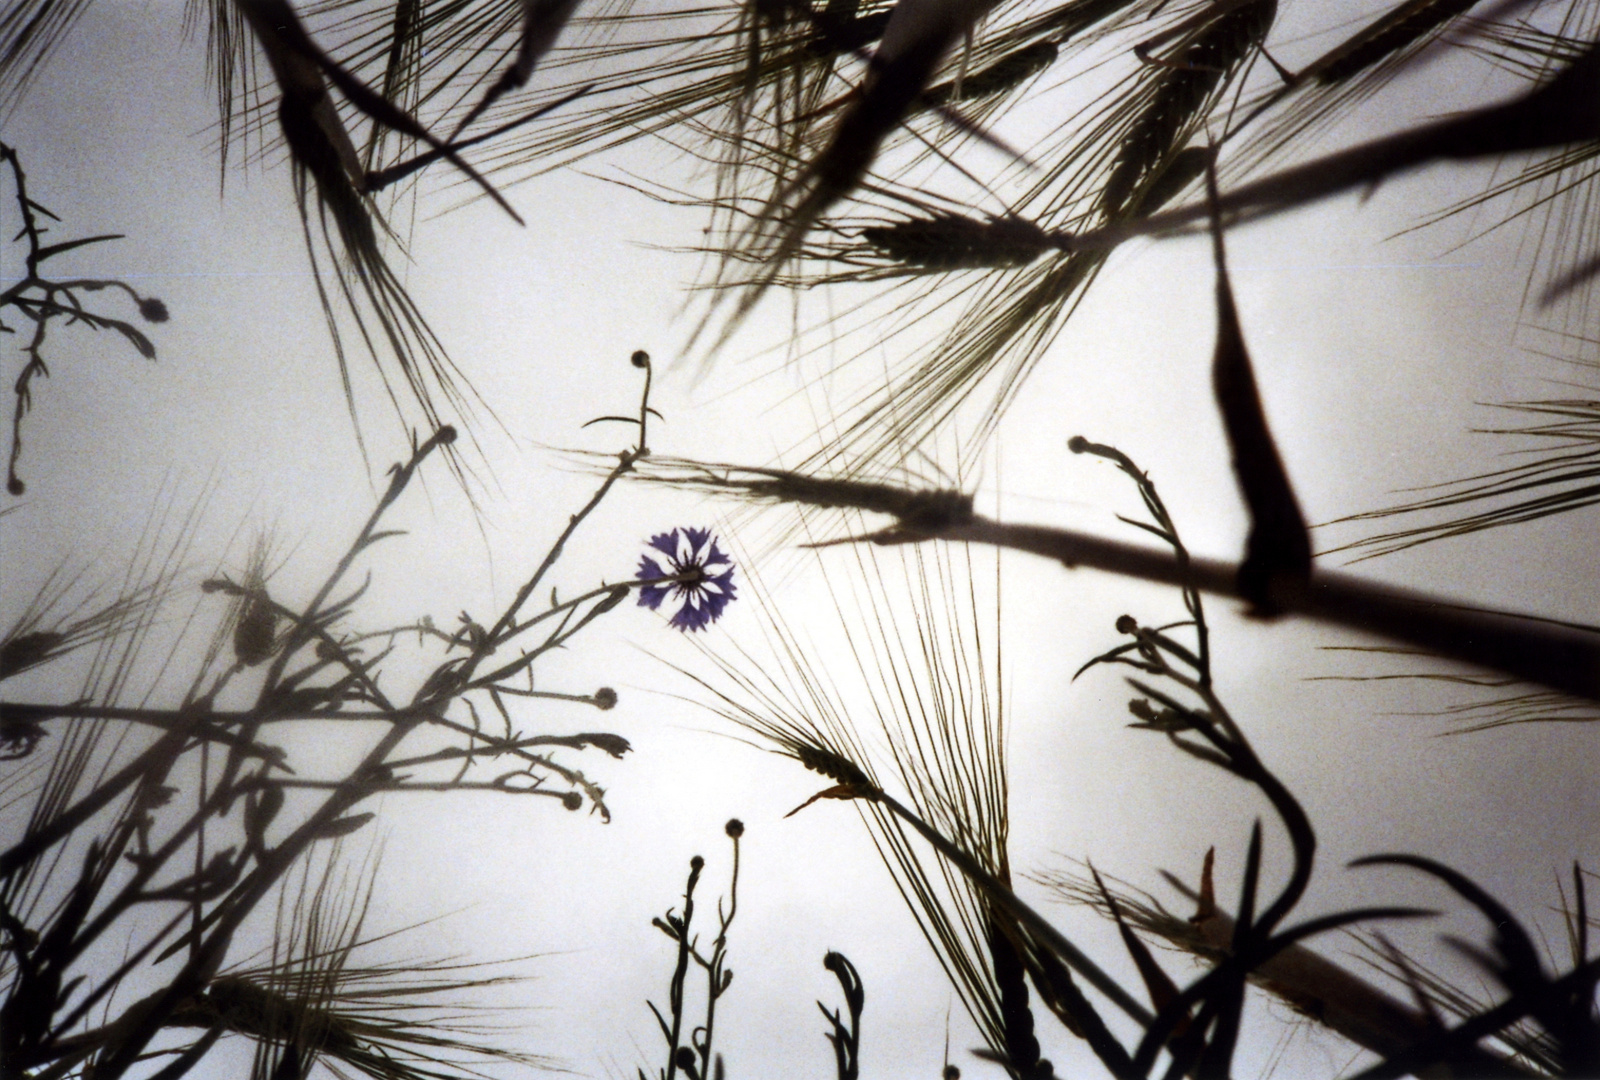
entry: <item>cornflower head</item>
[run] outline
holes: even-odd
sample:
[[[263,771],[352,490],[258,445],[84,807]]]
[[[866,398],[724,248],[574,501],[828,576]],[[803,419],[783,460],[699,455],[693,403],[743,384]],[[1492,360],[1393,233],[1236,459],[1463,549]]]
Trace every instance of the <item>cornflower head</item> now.
[[[647,545],[665,556],[665,569],[649,554],[642,556],[636,578],[648,583],[640,589],[639,604],[656,611],[670,594],[681,605],[669,621],[671,625],[685,632],[700,630],[718,618],[736,593],[732,578],[734,565],[730,557],[721,550],[710,530],[685,527],[652,536]]]

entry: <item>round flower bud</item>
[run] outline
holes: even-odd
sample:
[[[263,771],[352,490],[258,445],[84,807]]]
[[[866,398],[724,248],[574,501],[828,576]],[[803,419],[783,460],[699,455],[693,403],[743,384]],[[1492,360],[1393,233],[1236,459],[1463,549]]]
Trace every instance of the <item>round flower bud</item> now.
[[[170,319],[168,310],[162,301],[156,298],[151,297],[142,299],[139,303],[139,311],[142,318],[153,323],[161,323]]]
[[[725,824],[725,832],[730,838],[737,839],[741,837],[745,830],[744,824],[738,818],[732,818]]]

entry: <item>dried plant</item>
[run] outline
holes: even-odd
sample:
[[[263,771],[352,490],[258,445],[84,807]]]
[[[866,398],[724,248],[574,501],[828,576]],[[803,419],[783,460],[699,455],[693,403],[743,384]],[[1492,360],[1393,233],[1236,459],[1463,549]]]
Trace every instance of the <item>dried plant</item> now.
[[[680,914],[669,909],[663,917],[654,918],[651,923],[677,945],[676,960],[669,988],[668,1005],[669,1019],[652,1001],[647,1003],[667,1044],[667,1065],[656,1074],[662,1080],[672,1080],[680,1071],[689,1080],[723,1076],[722,1055],[713,1054],[717,1003],[731,985],[734,971],[727,967],[728,932],[737,913],[739,842],[746,830],[740,819],[729,819],[724,830],[732,843],[733,855],[726,910],[718,899],[716,933],[707,956],[701,952],[693,923],[695,911],[694,893],[705,865],[701,855],[692,857]],[[686,983],[691,961],[706,977],[704,1022],[685,1032],[686,1004]],[[642,1080],[647,1076],[642,1068],[637,1071]]]
[[[59,327],[81,325],[93,330],[109,330],[125,339],[144,359],[155,360],[156,347],[133,322],[97,312],[86,305],[83,295],[110,290],[126,294],[143,322],[162,323],[170,317],[163,301],[140,293],[124,281],[111,279],[46,276],[45,262],[75,250],[121,238],[119,233],[47,242],[52,223],[61,220],[31,195],[17,149],[0,141],[0,161],[7,167],[18,229],[9,246],[15,248],[19,240],[26,249],[7,258],[21,264],[26,272],[0,292],[0,333],[17,334],[19,329],[3,321],[8,308],[32,327],[24,330],[19,351],[25,360],[14,382],[15,404],[11,428],[7,489],[11,496],[21,496],[27,487],[16,469],[22,448],[22,422],[32,406],[33,379],[50,375],[45,360],[45,346],[52,322]]]
[[[534,689],[532,668],[638,589],[686,584],[687,572],[603,584],[535,610],[529,602],[560,559],[564,546],[641,452],[626,450],[585,507],[576,513],[507,607],[485,626],[463,612],[461,631],[445,634],[429,618],[408,626],[362,630],[357,612],[369,582],[352,588],[346,580],[372,547],[396,535],[381,523],[428,459],[455,436],[447,427],[415,446],[347,550],[308,601],[293,604],[272,587],[267,544],[258,539],[241,575],[210,576],[199,592],[229,598],[181,701],[170,707],[122,704],[120,683],[139,667],[130,655],[119,662],[120,677],[73,700],[6,701],[0,710],[13,770],[46,760],[44,780],[25,798],[26,824],[0,855],[0,909],[6,936],[0,1021],[7,1070],[30,1076],[117,1076],[155,1059],[174,1077],[194,1067],[224,1034],[244,1035],[258,1043],[256,1076],[302,1075],[314,1060],[388,1080],[465,1075],[453,1054],[495,1054],[474,1035],[385,1011],[408,996],[471,989],[481,978],[431,979],[426,969],[352,969],[367,885],[343,879],[331,853],[315,883],[306,863],[373,820],[360,805],[380,793],[484,792],[549,798],[608,817],[603,788],[564,758],[591,747],[621,759],[629,742],[610,733],[528,734],[521,699],[556,698],[609,710],[618,698],[608,687],[586,695]],[[139,643],[122,626],[175,592],[170,564],[108,608],[40,630],[65,585],[48,585],[7,642],[18,667],[50,663],[86,638]],[[299,758],[272,735],[329,726],[369,732],[353,767]],[[267,967],[228,965],[230,953],[252,916],[276,894],[280,908]],[[443,647],[430,672],[408,692],[394,686],[401,645],[411,638]],[[130,1003],[123,988],[147,987]]]
[[[1294,922],[1317,868],[1314,823],[1225,702],[1212,668],[1205,593],[1242,600],[1254,617],[1320,619],[1478,670],[1427,675],[1493,694],[1446,713],[1473,728],[1591,716],[1600,694],[1600,637],[1593,627],[1482,609],[1321,569],[1259,393],[1225,261],[1224,230],[1450,162],[1499,162],[1480,192],[1416,212],[1419,228],[1483,208],[1489,232],[1515,222],[1534,230],[1531,301],[1583,326],[1600,264],[1592,215],[1600,128],[1600,6],[1583,0],[1383,0],[1353,19],[1318,13],[1308,36],[1270,0],[741,0],[722,7],[545,0],[192,0],[183,28],[205,38],[224,170],[282,151],[351,417],[350,347],[369,353],[411,442],[359,532],[310,595],[290,595],[264,535],[236,566],[208,575],[164,662],[144,657],[185,576],[193,514],[170,545],[147,534],[123,583],[101,584],[64,562],[0,637],[0,677],[29,697],[0,704],[7,838],[0,854],[0,1071],[37,1080],[185,1075],[226,1038],[251,1040],[261,1080],[329,1072],[401,1080],[468,1076],[489,1065],[546,1066],[449,1010],[497,978],[472,966],[367,961],[371,863],[350,864],[345,839],[370,827],[377,793],[535,795],[606,816],[605,791],[571,760],[591,748],[620,759],[631,747],[616,734],[551,728],[540,708],[615,707],[616,691],[536,685],[533,668],[633,595],[682,632],[708,631],[733,600],[763,591],[732,539],[695,525],[650,533],[613,580],[541,603],[566,546],[624,476],[759,505],[820,509],[800,526],[819,559],[854,558],[850,587],[829,583],[853,677],[843,677],[763,598],[765,643],[704,644],[710,669],[688,672],[720,713],[829,783],[804,804],[851,801],[986,1046],[980,1055],[1021,1079],[1053,1076],[1040,1044],[1040,1004],[1116,1078],[1231,1076],[1251,985],[1290,1003],[1381,1059],[1360,1076],[1600,1074],[1599,976],[1581,867],[1560,893],[1570,956],[1540,956],[1527,925],[1471,878],[1423,854],[1384,854],[1357,861],[1428,875],[1490,923],[1489,946],[1450,943],[1486,976],[1478,994],[1371,936],[1371,964],[1411,994],[1410,1005],[1304,944],[1326,931],[1426,913],[1386,904]],[[726,344],[773,289],[850,297],[795,345],[894,352],[883,379],[854,392],[820,451],[797,468],[708,464],[650,455],[650,357],[636,415],[599,417],[638,429],[505,606],[491,617],[367,626],[356,565],[390,537],[386,516],[436,453],[464,480],[475,468],[451,448],[492,417],[404,287],[398,208],[420,171],[444,161],[469,191],[523,220],[498,185],[649,138],[679,147],[700,177],[634,183],[706,217],[697,341]],[[1050,883],[1114,924],[1137,982],[1118,978],[1013,888],[999,607],[972,545],[1004,547],[1177,588],[1179,620],[1117,619],[1118,638],[1082,668],[1126,675],[1134,727],[1255,789],[1280,829],[1249,821],[1236,908],[1222,910],[1208,858],[1187,919],[1096,870]],[[1112,464],[1136,486],[1145,545],[983,517],[962,478],[922,483],[907,468],[971,418],[962,454],[987,436],[1123,242],[1202,231],[1212,239],[1217,323],[1210,373],[1249,534],[1237,561],[1195,557],[1150,477],[1117,448],[1075,437],[1068,449]],[[1594,503],[1594,401],[1514,402],[1535,424],[1498,430],[1541,448],[1349,522],[1420,513],[1426,521],[1351,544],[1366,556],[1585,508]],[[153,360],[144,332],[86,297],[121,292],[148,323],[166,319],[165,305],[117,279],[53,277],[54,259],[113,236],[54,240],[14,148],[0,144],[19,224],[0,312],[24,321],[7,487],[19,495],[21,436],[52,324],[110,330]],[[666,1008],[652,1007],[668,1050],[659,1080],[723,1080],[716,1033],[736,904],[741,824],[731,820],[732,882],[708,946],[692,928],[702,859],[693,860],[681,907],[655,922],[677,948]],[[17,0],[0,13],[0,112],[34,91],[87,0]],[[863,981],[848,959],[827,953],[844,1005],[822,1010],[839,1080],[860,1078]],[[1449,81],[1448,115],[1417,117],[1410,93],[1434,59],[1495,71],[1498,82]],[[365,737],[353,766],[297,756],[281,733],[337,726]],[[1333,124],[1367,102],[1390,110],[1385,134],[1336,147]],[[1023,150],[1007,142],[1009,113],[1036,107],[1055,119]],[[1197,956],[1205,970],[1184,984],[1145,939]],[[704,1022],[688,1006],[690,971],[706,975]],[[80,693],[42,677],[82,662]],[[1271,880],[1271,845],[1287,848],[1284,880]],[[186,676],[175,692],[150,666]],[[240,960],[252,933],[270,944]]]

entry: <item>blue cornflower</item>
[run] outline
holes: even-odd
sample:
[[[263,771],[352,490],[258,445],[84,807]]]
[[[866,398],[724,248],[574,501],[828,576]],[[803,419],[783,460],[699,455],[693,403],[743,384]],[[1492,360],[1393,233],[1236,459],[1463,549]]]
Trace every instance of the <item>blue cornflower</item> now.
[[[732,580],[734,563],[718,546],[709,529],[682,528],[653,536],[648,542],[649,546],[665,555],[666,569],[649,555],[642,556],[636,578],[642,581],[674,577],[681,579],[646,585],[640,589],[639,604],[657,611],[670,592],[682,603],[669,624],[686,632],[699,630],[718,618],[736,593]]]

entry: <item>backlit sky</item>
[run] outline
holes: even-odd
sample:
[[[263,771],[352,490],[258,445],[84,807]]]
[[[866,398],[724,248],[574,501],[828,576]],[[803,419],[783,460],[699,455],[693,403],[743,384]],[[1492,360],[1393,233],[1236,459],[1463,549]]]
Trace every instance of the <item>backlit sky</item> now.
[[[352,367],[373,469],[363,467],[308,273],[282,155],[220,181],[201,47],[182,41],[178,0],[101,0],[0,132],[21,153],[35,197],[64,220],[62,236],[126,232],[73,264],[83,273],[125,279],[168,303],[173,319],[152,331],[160,359],[148,364],[110,336],[59,330],[24,433],[28,495],[0,523],[6,620],[63,555],[118,569],[154,507],[208,500],[196,564],[239,569],[254,531],[269,528],[286,563],[273,588],[308,590],[358,527],[402,444],[363,356]],[[725,886],[728,817],[748,824],[720,1036],[731,1076],[831,1074],[815,1000],[839,1004],[823,953],[845,951],[866,981],[864,1076],[889,1079],[938,1076],[951,994],[849,805],[828,803],[782,817],[821,786],[815,774],[737,742],[657,657],[696,664],[658,615],[629,604],[601,622],[549,671],[575,693],[617,687],[615,712],[551,709],[551,730],[616,730],[636,747],[623,763],[592,754],[576,763],[607,787],[614,821],[564,813],[551,802],[469,795],[385,802],[375,930],[445,917],[383,947],[486,959],[542,953],[508,999],[534,1009],[512,1039],[591,1075],[629,1076],[661,1057],[645,997],[663,1000],[673,957],[649,919],[677,902],[689,856],[707,856],[703,902]],[[507,189],[526,229],[481,201],[439,217],[461,197],[442,173],[417,203],[407,283],[442,340],[505,425],[481,430],[492,477],[478,521],[441,469],[395,515],[409,532],[374,555],[368,625],[486,613],[505,601],[595,483],[550,448],[621,449],[627,429],[582,423],[637,407],[634,348],[656,356],[657,453],[756,464],[798,460],[841,388],[817,381],[822,360],[783,361],[789,310],[778,296],[714,358],[679,354],[693,321],[682,310],[702,220],[607,182],[628,173],[688,186],[696,176],[668,146],[648,143]],[[1456,250],[1468,224],[1388,239],[1417,210],[1474,190],[1483,172],[1440,169],[1246,228],[1229,238],[1236,293],[1270,417],[1309,519],[1320,522],[1390,502],[1390,491],[1483,469],[1501,447],[1467,430],[1494,420],[1477,402],[1567,395],[1578,372],[1521,347],[1554,339],[1513,333],[1525,270],[1514,229]],[[1469,872],[1519,912],[1543,914],[1572,858],[1600,864],[1597,732],[1575,725],[1435,739],[1443,722],[1394,714],[1450,703],[1437,690],[1309,679],[1372,672],[1377,662],[1322,648],[1363,642],[1321,626],[1247,621],[1220,601],[1211,606],[1220,685],[1241,724],[1308,807],[1324,844],[1307,914],[1357,902],[1449,903],[1441,892],[1398,873],[1342,870],[1345,860],[1376,850],[1422,851]],[[1113,515],[1137,511],[1136,495],[1109,470],[1065,452],[1072,434],[1118,445],[1154,475],[1193,551],[1234,558],[1245,528],[1209,395],[1213,279],[1206,245],[1185,239],[1120,250],[991,442],[968,460],[980,507],[1004,517],[1131,536]],[[1158,866],[1191,878],[1212,843],[1230,897],[1257,800],[1143,733],[1124,731],[1126,690],[1107,672],[1070,680],[1080,663],[1114,642],[1117,614],[1163,619],[1179,608],[1171,592],[1008,555],[1003,623],[1011,746],[1012,864],[1019,871],[1061,868],[1077,857],[1159,892]],[[1363,563],[1358,572],[1474,602],[1592,621],[1596,584],[1591,553],[1572,539],[1592,521],[1578,514]],[[771,525],[690,496],[623,486],[588,523],[557,578],[565,594],[632,574],[643,538],[667,527],[723,521],[754,559],[790,626],[825,640],[838,624],[813,555],[773,549]],[[1021,886],[1117,973],[1128,970],[1104,925]],[[1282,1074],[1334,1074],[1352,1055],[1334,1037],[1302,1033]],[[749,590],[705,637],[713,650],[759,639],[761,613]],[[1262,1004],[1238,1074],[1268,1071],[1286,1012]],[[950,1052],[968,1075],[1000,1074],[964,1053],[978,1041],[958,1004],[950,1017]],[[1460,916],[1404,938],[1427,951],[1438,928],[1481,937],[1481,927]],[[1089,1055],[1051,1030],[1045,1051],[1062,1071]],[[848,581],[850,558],[837,549],[820,557],[834,582]],[[1352,138],[1400,120],[1375,114],[1341,130]],[[1285,845],[1272,833],[1268,870],[1284,868]],[[1026,119],[1000,135],[1028,146]]]

